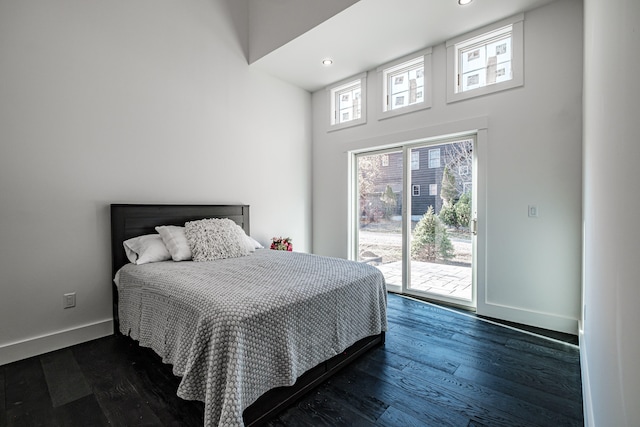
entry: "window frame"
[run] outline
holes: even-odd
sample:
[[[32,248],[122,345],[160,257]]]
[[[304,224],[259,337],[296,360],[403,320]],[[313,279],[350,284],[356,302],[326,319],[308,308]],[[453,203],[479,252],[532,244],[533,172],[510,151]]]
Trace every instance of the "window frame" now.
[[[420,184],[412,184],[411,193],[412,191],[412,197],[419,197],[421,193]],[[417,189],[417,193],[416,195],[416,191]]]
[[[521,13],[447,41],[445,44],[447,53],[447,103],[455,102],[519,87],[524,85],[524,14]],[[459,76],[460,72],[459,59],[459,51],[486,35],[493,33],[511,25],[511,44],[512,54],[511,63],[512,79],[465,91],[459,91]]]
[[[366,102],[367,92],[367,73],[365,72],[331,85],[326,88],[329,99],[329,125],[328,132],[365,124],[367,120]],[[338,106],[337,97],[340,93],[348,90],[352,87],[358,84],[359,81],[360,87],[360,110],[361,114],[360,118],[347,121],[341,123],[337,122]]]
[[[432,196],[437,196],[438,194],[438,184],[436,183],[432,183],[434,184],[429,184],[429,195]]]
[[[381,107],[380,115],[378,120],[382,120],[413,112],[431,108],[432,102],[432,61],[431,56],[432,52],[432,48],[427,48],[406,56],[397,59],[393,61],[382,65],[376,68],[378,75],[380,91],[380,95],[379,100]],[[388,86],[389,76],[406,68],[412,65],[411,63],[419,61],[422,58],[423,68],[423,101],[395,109],[390,109],[388,101],[391,97]]]

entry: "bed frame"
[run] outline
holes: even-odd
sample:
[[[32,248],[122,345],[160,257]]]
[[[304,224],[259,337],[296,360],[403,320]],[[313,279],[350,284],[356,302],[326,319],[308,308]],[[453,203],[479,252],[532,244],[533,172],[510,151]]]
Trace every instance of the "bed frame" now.
[[[249,205],[182,205],[132,204],[111,204],[112,276],[128,262],[122,243],[129,238],[145,234],[155,233],[155,225],[182,225],[186,222],[206,218],[230,218],[242,227],[249,236]],[[305,394],[370,349],[384,343],[385,336],[383,331],[381,334],[364,338],[340,354],[322,363],[306,372],[291,386],[272,389],[263,395],[244,411],[243,416],[245,425],[253,427],[262,425]],[[113,314],[115,334],[119,334],[118,292],[114,283],[113,288]]]

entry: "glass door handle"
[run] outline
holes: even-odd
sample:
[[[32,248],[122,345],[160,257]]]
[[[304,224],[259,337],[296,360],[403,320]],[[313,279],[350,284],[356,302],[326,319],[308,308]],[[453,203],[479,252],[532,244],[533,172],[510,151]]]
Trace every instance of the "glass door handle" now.
[[[471,231],[473,235],[477,235],[477,218],[475,218],[471,220]]]

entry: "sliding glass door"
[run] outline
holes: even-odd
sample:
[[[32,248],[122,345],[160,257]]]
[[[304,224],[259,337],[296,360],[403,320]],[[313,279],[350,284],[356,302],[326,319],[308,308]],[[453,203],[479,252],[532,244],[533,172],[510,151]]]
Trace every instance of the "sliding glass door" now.
[[[353,258],[374,265],[384,273],[389,290],[439,300],[458,305],[475,307],[475,299],[473,259],[475,215],[474,205],[475,157],[475,136],[407,145],[388,150],[354,154],[354,186],[352,205],[356,210],[353,238]]]

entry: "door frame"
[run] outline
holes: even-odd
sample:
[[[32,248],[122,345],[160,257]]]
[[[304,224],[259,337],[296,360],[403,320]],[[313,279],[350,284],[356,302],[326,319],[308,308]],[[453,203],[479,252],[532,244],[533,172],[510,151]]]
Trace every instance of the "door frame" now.
[[[390,292],[397,292],[426,299],[433,299],[431,294],[413,291],[407,287],[410,278],[409,265],[410,243],[407,232],[411,218],[407,215],[410,190],[410,159],[405,151],[417,146],[435,145],[472,136],[475,138],[474,150],[472,203],[476,220],[476,234],[472,239],[472,300],[468,302],[463,300],[450,298],[438,298],[439,301],[481,312],[486,304],[486,201],[488,125],[486,118],[478,118],[462,122],[444,125],[428,129],[429,136],[402,139],[400,134],[395,136],[396,143],[386,143],[375,146],[366,147],[348,152],[349,166],[348,211],[348,259],[358,260],[358,202],[354,197],[357,192],[357,156],[364,153],[375,154],[403,150],[403,181],[402,232],[403,236],[402,287],[388,287]],[[454,128],[472,123],[480,126],[468,126],[466,131],[458,131]],[[380,138],[374,138],[371,142],[383,142]],[[414,131],[402,133],[414,136]]]

